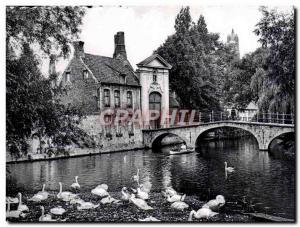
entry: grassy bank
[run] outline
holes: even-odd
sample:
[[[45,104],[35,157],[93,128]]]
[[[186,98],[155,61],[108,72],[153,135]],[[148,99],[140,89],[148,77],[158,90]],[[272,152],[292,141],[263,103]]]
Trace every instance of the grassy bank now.
[[[50,213],[50,209],[59,206],[63,207],[66,211],[62,216],[58,216],[52,215],[52,218],[62,220],[66,222],[136,222],[149,216],[152,216],[164,222],[187,222],[189,214],[192,209],[197,210],[205,203],[200,201],[196,197],[190,196],[186,197],[185,201],[189,206],[189,208],[183,211],[179,211],[172,208],[170,203],[168,203],[161,193],[151,193],[148,204],[154,208],[153,210],[145,211],[141,210],[131,203],[125,202],[121,202],[121,204],[107,204],[105,205],[101,204],[98,208],[94,209],[81,211],[82,210],[77,210],[77,205],[73,205],[59,200],[55,197],[57,192],[51,192],[49,198],[43,202],[39,203],[27,201],[33,194],[27,194],[23,195],[23,200],[30,210],[26,217],[17,219],[9,219],[10,222],[37,222],[41,214],[40,204],[45,207],[45,214]],[[249,216],[236,213],[229,213],[225,211],[227,209],[222,209],[219,214],[213,217],[209,220],[200,220],[194,219],[193,222],[254,222],[255,220]],[[86,201],[92,202],[95,204],[100,203],[100,198],[90,193],[79,193],[80,198]],[[120,192],[110,193],[112,197],[118,199],[122,196]],[[13,204],[12,209],[16,209],[17,205]]]

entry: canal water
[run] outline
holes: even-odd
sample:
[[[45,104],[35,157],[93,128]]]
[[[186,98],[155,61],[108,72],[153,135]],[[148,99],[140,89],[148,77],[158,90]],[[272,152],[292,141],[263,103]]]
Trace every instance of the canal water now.
[[[62,182],[65,190],[69,190],[69,186],[74,180],[74,176],[79,175],[78,179],[83,191],[89,192],[93,188],[102,183],[109,184],[109,191],[120,191],[123,186],[133,187],[132,176],[140,169],[141,182],[151,182],[152,190],[158,192],[171,185],[179,192],[198,196],[200,200],[206,200],[214,198],[218,194],[223,194],[228,202],[227,210],[241,210],[245,209],[241,204],[247,204],[255,211],[288,218],[295,218],[295,162],[281,160],[265,152],[259,151],[258,146],[254,138],[245,138],[234,141],[227,140],[214,142],[202,142],[201,152],[189,154],[169,156],[162,153],[155,153],[150,150],[125,152],[56,160],[29,163],[9,164],[7,168],[9,173],[8,195],[16,191],[35,192],[41,189],[41,184],[46,183],[46,190],[58,190],[58,182]],[[225,161],[237,171],[225,174],[224,167]]]

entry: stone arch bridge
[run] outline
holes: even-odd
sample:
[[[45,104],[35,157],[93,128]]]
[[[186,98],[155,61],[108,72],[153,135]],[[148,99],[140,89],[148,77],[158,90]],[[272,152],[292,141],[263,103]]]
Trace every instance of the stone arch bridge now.
[[[217,122],[203,123],[195,125],[183,126],[176,127],[172,128],[148,129],[143,130],[143,142],[146,147],[152,148],[155,143],[162,140],[166,135],[173,134],[178,136],[186,142],[187,146],[195,147],[197,139],[201,134],[210,130],[217,128],[221,128],[226,127],[242,129],[248,132],[253,135],[256,139],[260,150],[268,150],[270,143],[277,137],[285,133],[294,132],[294,125],[292,124],[265,123],[253,122],[224,121],[223,121],[219,121]]]

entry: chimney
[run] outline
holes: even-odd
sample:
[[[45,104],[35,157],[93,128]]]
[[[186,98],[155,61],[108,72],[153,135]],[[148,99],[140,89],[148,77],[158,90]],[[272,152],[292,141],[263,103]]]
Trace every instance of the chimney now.
[[[114,35],[114,38],[115,48],[113,56],[114,58],[118,58],[120,56],[126,59],[127,59],[127,56],[125,46],[124,32],[117,32],[117,33],[118,34]]]
[[[55,75],[56,73],[56,55],[52,54],[50,56],[49,71],[49,75]]]
[[[74,42],[73,43],[74,49],[75,53],[74,51],[74,55],[76,58],[83,57],[84,57],[84,42],[82,41],[76,41]]]

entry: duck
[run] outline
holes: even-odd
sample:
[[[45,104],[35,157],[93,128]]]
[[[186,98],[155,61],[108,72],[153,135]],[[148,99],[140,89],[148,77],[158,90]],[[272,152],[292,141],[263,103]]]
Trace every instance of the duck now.
[[[181,210],[181,211],[189,207],[189,205],[184,202],[180,201],[177,201],[171,204],[171,208],[178,209],[176,210]]]
[[[72,183],[71,188],[76,189],[74,190],[80,189],[80,186],[78,182],[78,176],[75,176],[75,183]]]
[[[7,209],[6,214],[6,218],[19,218],[22,212],[19,210],[10,210],[10,201],[8,201]]]
[[[42,222],[56,221],[57,220],[51,218],[53,217],[49,214],[44,215],[46,214],[44,214],[45,212],[44,206],[42,206],[40,207],[42,211],[42,215],[39,217],[39,221]]]
[[[225,171],[230,173],[235,171],[233,167],[227,167],[227,162],[224,162],[225,166]]]
[[[207,219],[214,216],[218,214],[218,213],[212,211],[211,209],[207,208],[200,208],[197,212],[194,210],[191,211],[189,216],[188,221],[192,221],[192,218],[195,217],[197,219],[205,218]]]
[[[206,208],[208,208],[212,210],[213,211],[218,211],[221,207],[225,205],[225,199],[223,195],[218,195],[217,194],[216,199],[211,200],[206,203],[201,207]]]
[[[60,190],[58,194],[57,193],[57,198],[61,199],[66,202],[68,202],[77,197],[77,195],[67,191],[64,191],[63,193],[62,188],[62,184],[63,183],[59,182]]]
[[[121,191],[122,197],[121,195],[121,200],[125,201],[129,201],[129,200],[131,196],[126,187],[123,187]]]
[[[120,200],[115,199],[109,195],[107,196],[103,198],[102,198],[100,202],[103,204],[107,204],[116,203],[120,202]]]
[[[139,208],[143,210],[153,210],[153,208],[147,204],[147,202],[142,199],[137,198],[136,199],[134,194],[131,194],[130,201],[134,204]]]
[[[50,209],[50,212],[55,215],[61,215],[65,213],[67,211],[65,209],[60,206]]]
[[[45,191],[45,184],[43,184],[42,191],[37,192],[34,196],[33,194],[33,197],[30,198],[29,201],[40,202],[43,200],[46,200],[48,197],[49,193]]]
[[[137,197],[141,199],[145,200],[149,199],[149,194],[148,193],[141,190],[139,186],[137,189]]]
[[[184,200],[186,196],[185,194],[183,195],[179,195],[177,194],[172,196],[168,195],[167,197],[167,201],[171,203],[179,201],[184,201]]]
[[[6,203],[9,204],[7,203],[14,204],[19,203],[19,200],[16,196],[15,198],[11,197],[6,197]]]
[[[159,222],[160,220],[154,217],[150,216],[149,217],[142,219],[138,219],[138,221],[143,222]]]
[[[101,185],[91,190],[91,192],[92,194],[97,195],[101,197],[105,197],[110,195],[109,194],[106,189],[105,189],[102,187],[100,187]]]
[[[98,207],[99,207],[100,204],[94,204],[90,202],[82,202],[78,204],[80,205],[76,207],[78,208],[76,209],[81,210],[94,209]]]
[[[29,211],[29,207],[28,209],[27,205],[22,204],[22,195],[19,191],[18,196],[19,194],[19,204],[17,210],[22,211],[20,212]]]

